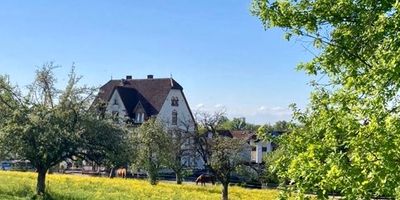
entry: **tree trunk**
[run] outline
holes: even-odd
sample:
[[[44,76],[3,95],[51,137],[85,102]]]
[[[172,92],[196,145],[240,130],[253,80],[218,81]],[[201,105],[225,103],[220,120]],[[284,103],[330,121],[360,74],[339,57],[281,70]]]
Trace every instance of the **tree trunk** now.
[[[177,172],[175,173],[176,175],[176,183],[178,184],[182,184],[182,176],[181,172]]]
[[[45,186],[46,176],[47,170],[45,169],[40,169],[39,171],[38,169],[37,183],[36,194],[39,195],[43,195],[45,193],[45,189],[46,185]]]
[[[221,185],[223,185],[222,192],[222,200],[228,200],[228,187],[229,183],[225,182]]]
[[[110,171],[109,178],[111,178],[115,177],[115,173],[114,168],[113,166]]]
[[[150,172],[149,174],[148,172],[149,180],[149,181],[151,185],[156,185],[157,183],[157,177],[156,173],[152,172]]]

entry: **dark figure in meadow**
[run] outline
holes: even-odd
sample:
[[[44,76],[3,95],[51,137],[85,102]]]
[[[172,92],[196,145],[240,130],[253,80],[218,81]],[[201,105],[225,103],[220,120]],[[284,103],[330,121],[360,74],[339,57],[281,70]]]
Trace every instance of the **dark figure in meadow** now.
[[[201,174],[196,180],[195,183],[196,181],[196,185],[198,185],[199,181],[201,185],[204,186],[206,186],[204,185],[208,182],[211,182],[213,186],[215,184],[215,180],[214,176],[205,174]]]

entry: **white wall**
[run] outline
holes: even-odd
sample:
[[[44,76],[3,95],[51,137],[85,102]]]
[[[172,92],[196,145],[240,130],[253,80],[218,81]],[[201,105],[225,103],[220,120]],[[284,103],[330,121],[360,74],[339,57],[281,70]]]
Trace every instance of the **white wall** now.
[[[174,128],[178,127],[183,130],[187,130],[185,123],[190,122],[189,128],[189,132],[194,132],[195,128],[194,120],[191,114],[187,103],[184,98],[181,90],[171,89],[158,115],[157,114],[157,119],[164,123],[167,128]],[[110,99],[108,103],[106,111],[108,114],[112,114],[113,111],[118,111],[121,119],[127,114],[126,108],[125,108],[120,96],[118,92],[115,90]],[[200,158],[195,158],[191,157],[189,158],[183,158],[182,163],[187,162],[189,159],[191,163],[195,162],[195,168],[202,168],[204,164]],[[178,126],[172,125],[172,113],[174,110],[177,112],[178,120]],[[172,106],[171,101],[172,97],[178,97],[179,101],[178,102],[178,106]],[[116,100],[118,105],[114,105],[114,100]],[[191,144],[184,144],[187,145],[193,145]],[[127,112],[132,112],[131,110]]]
[[[112,96],[109,101],[106,109],[106,113],[108,114],[112,114],[112,112],[116,112],[115,111],[119,113],[119,116],[122,120],[127,113],[125,107],[119,94],[116,89],[115,91],[114,89],[114,94],[113,92]],[[117,101],[117,105],[114,105],[114,101],[116,100]]]
[[[186,129],[184,123],[191,122],[190,127],[190,132],[194,131],[194,120],[191,115],[187,103],[184,98],[183,95],[182,91],[177,89],[171,89],[159,113],[157,117],[160,121],[164,122],[167,127],[177,127],[173,125],[172,124],[172,112],[175,110],[178,114],[178,127],[184,130]],[[171,106],[171,101],[172,97],[178,97],[179,101],[178,106]]]
[[[256,147],[255,155],[255,159],[252,158],[252,162],[253,161],[257,163],[261,163],[263,160],[263,158],[266,154],[267,153],[272,151],[272,147],[271,142],[264,142],[262,141],[254,142],[254,140],[251,140],[250,145]],[[265,152],[262,151],[262,148],[265,147],[267,148],[267,151]]]
[[[183,91],[176,89],[171,89],[158,115],[157,114],[157,119],[164,123],[167,128],[179,128],[185,131],[187,130],[191,133],[194,133],[195,127],[194,120],[189,109],[188,105],[183,96]],[[190,162],[192,167],[199,168],[203,168],[204,163],[202,161],[200,157],[195,157],[186,157],[182,158],[182,163]],[[172,125],[172,114],[173,110],[177,112],[177,125]],[[178,106],[172,106],[171,101],[172,97],[177,97],[179,101],[178,102]],[[191,139],[190,143],[186,143],[182,148],[191,148],[191,145],[193,145],[193,140]]]

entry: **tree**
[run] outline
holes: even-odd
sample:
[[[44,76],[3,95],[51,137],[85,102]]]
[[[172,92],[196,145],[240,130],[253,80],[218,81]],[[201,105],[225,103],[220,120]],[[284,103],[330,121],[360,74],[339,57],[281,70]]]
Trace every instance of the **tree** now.
[[[244,131],[242,130],[251,131],[256,131],[259,127],[259,125],[257,125],[246,122],[246,118],[244,117],[232,118],[234,119],[230,120],[226,117],[223,117],[223,120],[220,120],[220,122],[218,126],[218,129],[224,130],[239,131]]]
[[[134,140],[136,139],[133,135],[134,133],[129,125],[121,124],[116,124],[112,117],[101,120],[107,124],[93,120],[90,125],[94,129],[98,129],[96,134],[91,135],[86,138],[86,145],[88,150],[84,150],[91,156],[85,160],[92,161],[99,165],[105,166],[111,170],[110,174],[113,175],[113,170],[119,167],[126,167],[136,159],[135,154],[137,146]],[[111,124],[115,129],[110,131],[110,128],[106,128]],[[113,134],[113,137],[108,136],[109,134]]]
[[[219,136],[217,130],[225,121],[220,120],[225,118],[224,111],[216,111],[218,112],[210,113],[204,112],[196,114],[196,118],[200,127],[204,127],[205,131],[195,134],[195,143],[196,149],[205,164],[206,169],[215,175],[218,180],[222,183],[222,199],[227,200],[228,198],[228,188],[232,172],[236,171],[240,166],[246,164],[246,157],[244,154],[249,147],[246,141],[240,139],[221,136]]]
[[[154,118],[152,118],[142,124],[137,130],[136,134],[137,138],[134,140],[137,141],[137,156],[136,163],[137,167],[145,169],[151,185],[157,185],[158,173],[161,168],[166,165],[166,161],[168,149],[168,136],[165,128],[162,123],[158,121]]]
[[[1,109],[0,116],[0,125],[1,125],[5,124],[6,120],[12,116],[13,110],[13,109],[17,107],[19,99],[17,99],[13,98],[18,95],[15,93],[19,93],[18,88],[12,86],[9,81],[9,77],[7,76],[2,76],[0,74],[0,111]],[[11,152],[6,151],[5,149],[0,147],[0,160],[6,159],[6,158],[11,156]]]
[[[125,136],[125,132],[121,129],[112,125],[109,121],[103,120],[99,120],[96,115],[89,110],[94,90],[87,87],[78,87],[77,85],[80,78],[75,75],[74,69],[72,69],[66,89],[61,91],[55,88],[56,79],[53,73],[54,66],[51,62],[36,71],[36,80],[29,88],[29,94],[24,96],[19,92],[17,88],[11,86],[3,79],[0,80],[0,105],[6,112],[1,112],[6,118],[1,118],[0,139],[0,150],[17,158],[29,160],[36,169],[38,174],[36,191],[39,196],[45,194],[45,181],[47,171],[52,167],[67,159],[72,159],[76,157],[84,159],[100,160],[105,157],[107,152],[111,152],[119,149],[118,144]]]
[[[196,122],[201,126],[197,128],[201,129],[204,132],[209,132],[214,133],[225,123],[229,121],[229,120],[226,116],[225,117],[226,113],[225,109],[220,109],[222,110],[218,110],[212,113],[204,111],[199,111],[195,113],[196,121]]]
[[[284,120],[280,121],[275,122],[275,124],[271,125],[272,124],[267,124],[260,126],[257,130],[257,137],[265,141],[269,141],[277,143],[279,141],[274,140],[273,136],[272,138],[272,133],[275,132],[285,133],[289,133],[292,128],[297,126],[295,125],[297,124],[290,122],[288,122]]]
[[[228,120],[225,116],[225,110],[218,110],[213,113],[205,112],[199,112],[195,113],[196,121],[198,126],[193,138],[196,151],[203,161],[206,169],[210,169],[210,164],[209,162],[211,154],[211,143],[210,145],[211,138],[210,136],[216,135],[219,128]]]
[[[280,121],[277,121],[274,125],[273,127],[274,131],[285,132],[289,131],[290,127],[290,123],[284,120]]]
[[[185,163],[185,161],[192,159],[196,158],[196,153],[195,148],[192,142],[194,137],[193,132],[194,128],[194,124],[191,119],[190,121],[181,121],[181,127],[176,127],[170,128],[167,132],[168,134],[166,139],[167,141],[165,144],[167,149],[165,156],[166,166],[174,171],[176,176],[176,180],[177,184],[182,184],[183,178],[183,174],[186,167],[190,166],[190,163]]]
[[[384,196],[393,197],[400,189],[400,176],[399,172],[400,150],[400,119],[399,114],[400,64],[400,42],[399,37],[400,5],[399,1],[354,1],[296,0],[280,1],[253,0],[253,14],[257,16],[267,28],[278,27],[285,29],[287,40],[295,36],[301,40],[309,40],[318,54],[309,62],[300,64],[298,68],[317,78],[319,81],[312,81],[313,89],[310,105],[306,110],[302,111],[293,106],[295,120],[301,125],[293,130],[285,143],[287,151],[278,163],[281,167],[278,174],[293,181],[296,189],[301,195],[307,192],[315,192],[320,199],[328,199],[328,192],[338,192],[348,199],[369,199],[376,196]]]
[[[249,147],[246,142],[240,139],[220,136],[214,136],[211,143],[211,147],[210,168],[216,177],[221,183],[223,187],[222,190],[222,200],[228,200],[228,188],[232,172],[236,171],[239,166],[245,164],[246,160],[244,153]]]
[[[227,130],[245,130],[247,123],[246,124],[246,119],[243,117],[239,118],[233,118],[231,122],[231,127],[233,128],[229,129]]]

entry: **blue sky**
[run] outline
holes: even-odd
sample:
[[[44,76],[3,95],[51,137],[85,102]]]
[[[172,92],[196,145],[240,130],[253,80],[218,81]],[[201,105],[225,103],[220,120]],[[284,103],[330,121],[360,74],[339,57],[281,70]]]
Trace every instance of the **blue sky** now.
[[[297,103],[301,108],[307,104],[310,88],[308,84],[310,78],[303,73],[295,70],[297,63],[310,60],[312,55],[304,49],[301,42],[284,40],[282,31],[275,29],[265,30],[259,20],[249,12],[251,0],[206,0],[198,1],[176,0],[159,0],[145,1],[133,0],[95,1],[85,0],[53,1],[37,0],[33,1],[3,0],[0,5],[0,74],[9,74],[13,83],[24,86],[32,81],[35,69],[45,62],[52,61],[63,67],[56,70],[60,85],[64,84],[71,65],[74,61],[79,75],[83,75],[82,83],[100,87],[112,77],[116,79],[131,75],[135,78],[144,78],[148,74],[153,74],[157,77],[167,77],[171,74],[182,86],[192,109],[216,110],[225,107],[229,117],[245,116],[248,121],[260,124],[290,119],[289,103]]]

